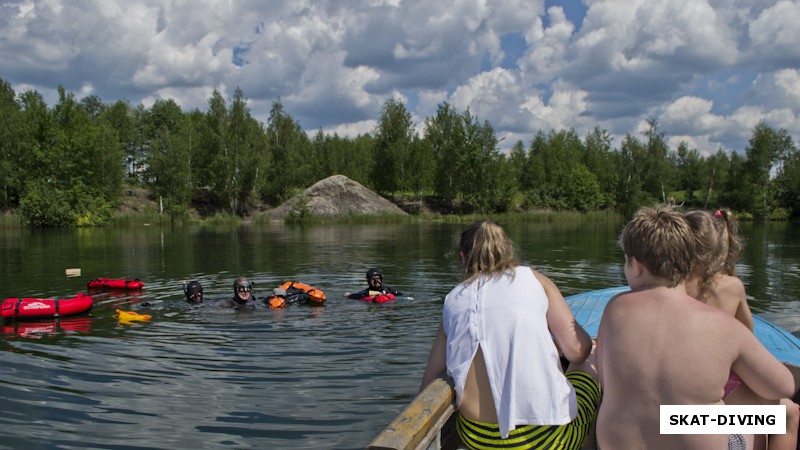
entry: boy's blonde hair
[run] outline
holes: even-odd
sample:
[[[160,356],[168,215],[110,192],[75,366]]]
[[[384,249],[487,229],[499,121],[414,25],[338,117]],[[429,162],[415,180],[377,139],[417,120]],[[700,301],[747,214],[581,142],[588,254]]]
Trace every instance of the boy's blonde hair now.
[[[685,216],[673,208],[662,206],[641,208],[624,228],[620,237],[619,243],[626,257],[634,257],[648,269],[653,275],[668,280],[668,287],[675,287],[690,276],[695,255],[695,245],[693,233]]]
[[[515,267],[519,264],[514,243],[510,240],[502,227],[491,220],[478,220],[470,225],[462,232],[459,243],[459,250],[464,256],[464,278],[466,283],[472,282],[481,275],[498,276],[507,273],[513,276]]]
[[[720,209],[714,212],[699,210],[687,212],[686,217],[692,229],[695,238],[696,254],[693,275],[699,278],[701,289],[708,288],[713,282],[714,276],[719,273],[736,276],[736,265],[743,246],[738,231],[738,223],[731,211],[727,209]]]

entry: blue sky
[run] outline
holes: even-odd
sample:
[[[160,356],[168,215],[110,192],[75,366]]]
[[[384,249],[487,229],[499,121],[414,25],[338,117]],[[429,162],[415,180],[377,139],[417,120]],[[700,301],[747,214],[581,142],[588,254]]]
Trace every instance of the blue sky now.
[[[185,108],[205,108],[214,88],[230,99],[237,86],[242,88],[254,117],[265,124],[271,104],[278,99],[309,134],[321,130],[352,136],[374,130],[383,102],[392,97],[403,100],[420,128],[443,101],[491,123],[507,148],[520,139],[527,148],[536,132],[574,128],[582,136],[598,125],[612,134],[616,147],[625,134],[641,134],[648,119],[656,117],[674,149],[682,140],[705,155],[722,150],[743,152],[757,122],[762,121],[775,128],[786,128],[797,143],[800,138],[800,1],[735,0],[513,0],[409,1],[405,0],[311,1],[250,0],[6,1],[0,4],[0,74],[18,93],[35,88],[52,107],[59,84],[79,98],[95,94],[108,103],[121,99],[148,107],[159,99],[172,98]]]

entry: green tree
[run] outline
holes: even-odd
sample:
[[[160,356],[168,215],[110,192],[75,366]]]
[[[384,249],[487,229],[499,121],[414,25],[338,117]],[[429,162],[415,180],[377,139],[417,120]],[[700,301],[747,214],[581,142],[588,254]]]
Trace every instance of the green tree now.
[[[512,147],[509,153],[508,160],[514,170],[515,177],[519,186],[524,187],[527,183],[527,152],[522,141],[518,140]]]
[[[545,155],[548,139],[542,131],[538,131],[534,137],[528,150],[527,163],[524,173],[525,175],[522,181],[522,188],[526,190],[540,189],[546,185],[548,179],[546,167]]]
[[[370,164],[373,159],[372,155],[375,149],[376,142],[374,136],[368,132],[357,136],[353,141],[348,144],[345,150],[345,157],[348,162],[346,166],[347,170],[341,173],[367,187],[373,188],[370,183],[369,177],[370,173]]]
[[[175,101],[171,100],[158,100],[150,109],[147,119],[147,130],[146,134],[148,144],[146,178],[149,185],[162,204],[163,210],[173,221],[182,220],[187,214],[192,191],[190,180],[188,133],[189,128],[187,118]]]
[[[228,201],[229,168],[231,164],[231,158],[228,147],[229,138],[228,134],[230,118],[226,103],[220,92],[215,89],[208,101],[209,107],[204,124],[197,125],[199,133],[197,146],[193,153],[192,158],[196,166],[196,184],[200,186],[201,192],[208,192],[216,206],[221,209],[229,206]]]
[[[71,204],[70,193],[59,189],[53,184],[44,179],[36,179],[26,182],[25,190],[20,202],[18,211],[23,222],[33,227],[66,227],[74,225],[76,221],[76,216]]]
[[[598,183],[602,194],[599,208],[613,207],[616,203],[614,200],[614,191],[619,182],[619,172],[617,167],[615,166],[611,146],[613,139],[611,135],[605,130],[595,127],[584,139],[584,150],[583,163],[590,173],[594,175]]]
[[[375,132],[375,148],[373,154],[372,179],[374,188],[380,193],[392,193],[407,189],[413,174],[410,169],[411,163],[411,149],[415,133],[411,114],[400,100],[391,97],[383,105]]]
[[[459,192],[458,180],[460,176],[454,162],[460,149],[465,146],[465,133],[462,119],[453,107],[446,102],[438,106],[435,117],[426,119],[424,137],[430,144],[435,164],[434,192],[444,203],[452,205]]]
[[[778,186],[778,197],[781,206],[789,209],[792,217],[796,218],[800,216],[800,154],[796,151],[785,158],[783,169],[775,181]]]
[[[213,197],[210,193],[210,188],[213,183],[209,180],[210,174],[210,168],[213,162],[209,156],[209,148],[205,147],[204,142],[211,134],[208,126],[206,113],[198,109],[194,109],[187,114],[188,126],[188,136],[190,177],[190,184],[192,187],[192,197],[194,201],[204,204],[215,201]]]
[[[703,207],[704,209],[708,209],[710,204],[719,204],[719,194],[717,190],[726,184],[731,163],[727,153],[720,149],[715,154],[711,155],[706,159],[705,182],[703,186],[707,191]]]
[[[727,168],[727,176],[722,185],[718,198],[720,205],[729,207],[734,210],[751,212],[751,209],[754,202],[754,192],[748,179],[746,167],[748,163],[747,159],[734,151],[729,158],[729,164]]]
[[[58,103],[50,110],[37,92],[29,91],[21,96],[23,128],[30,127],[31,132],[24,147],[28,150],[19,154],[17,170],[25,170],[25,184],[21,187],[20,212],[24,220],[35,226],[90,225],[102,224],[109,220],[121,188],[122,160],[116,133],[110,127],[96,123],[86,110],[62,87],[58,87]]]
[[[787,156],[793,154],[794,144],[786,129],[774,130],[764,122],[760,122],[755,128],[746,148],[747,163],[745,169],[747,174],[748,186],[752,193],[751,198],[750,211],[757,217],[767,217],[772,207],[772,193],[771,185],[773,169],[780,171]]]
[[[323,178],[338,174],[343,175],[366,186],[371,187],[371,172],[372,174],[374,139],[368,134],[359,136],[354,139],[341,137],[337,134],[327,135],[320,128],[314,136],[311,142],[311,165],[317,178]]]
[[[689,149],[686,142],[681,142],[678,147],[677,152],[677,167],[679,175],[679,188],[685,191],[686,199],[690,201],[695,198],[695,191],[703,188],[704,170],[705,168],[704,161],[696,149]]]
[[[578,164],[572,168],[570,174],[564,187],[565,201],[569,208],[582,212],[592,211],[603,207],[605,202],[605,197],[601,191],[600,186],[594,174],[589,171],[583,164]]]
[[[405,178],[403,184],[404,188],[417,193],[421,197],[424,191],[432,191],[433,185],[435,162],[432,147],[428,141],[420,137],[415,135],[411,143],[409,158],[407,166],[408,174]]]
[[[2,183],[2,197],[0,197],[0,207],[5,208],[16,206],[19,200],[20,193],[23,187],[22,176],[19,165],[24,153],[23,149],[28,138],[28,129],[22,113],[22,109],[10,84],[4,80],[0,79],[0,183]]]
[[[95,168],[93,185],[107,203],[106,207],[110,209],[117,206],[122,189],[124,177],[124,152],[116,130],[105,124],[99,124],[97,128],[97,133],[95,137],[97,145],[91,157]],[[110,210],[108,214],[110,219]]]
[[[488,212],[506,212],[510,210],[513,204],[514,198],[519,189],[519,185],[515,177],[515,169],[506,156],[497,150],[497,141],[495,141],[495,151],[488,166],[486,176],[489,180],[489,185],[485,186],[487,199],[486,208]],[[488,125],[487,121],[484,125]]]
[[[669,149],[666,143],[665,137],[665,133],[660,127],[656,119],[652,118],[648,120],[649,128],[643,133],[647,139],[644,149],[645,153],[644,162],[644,168],[641,178],[642,183],[641,188],[651,196],[663,202],[666,202],[666,192],[672,190],[671,182],[672,166],[669,161]]]
[[[460,117],[464,134],[464,145],[456,151],[454,165],[459,176],[457,179],[458,193],[461,201],[460,208],[467,212],[481,212],[506,211],[510,205],[517,187],[513,168],[499,151],[497,145],[498,141],[493,128],[489,122],[479,123],[477,117],[472,116],[467,109]]]
[[[139,177],[145,159],[141,119],[143,110],[133,109],[127,102],[121,100],[103,108],[99,118],[100,123],[115,131],[123,153],[125,171],[130,181],[141,181]]]
[[[528,207],[555,209],[572,209],[567,191],[573,182],[570,177],[577,166],[583,165],[582,160],[586,153],[583,144],[574,129],[558,131],[553,130],[545,136],[541,131],[534,137],[529,154],[529,173],[528,177],[532,182],[530,187],[526,187],[526,203]]]
[[[51,113],[41,94],[35,91],[26,91],[20,97],[25,122],[29,130],[29,140],[26,144],[27,150],[23,153],[20,167],[28,176],[28,180],[42,178],[46,178],[50,172],[50,160],[46,156],[49,149],[56,142],[57,134]]]
[[[88,116],[93,123],[97,123],[105,110],[106,106],[100,97],[96,95],[88,95],[80,100],[79,105]]]
[[[270,113],[266,132],[269,151],[271,156],[267,176],[266,185],[262,191],[262,196],[266,201],[271,203],[284,201],[290,196],[293,189],[306,187],[318,180],[308,164],[311,153],[311,145],[308,137],[297,122],[287,113],[279,100],[273,103]]]
[[[547,138],[547,144],[544,148],[544,162],[547,173],[546,182],[554,186],[557,191],[562,191],[564,187],[570,181],[569,177],[574,167],[581,163],[584,152],[583,144],[574,129],[557,131],[551,131]]]
[[[266,139],[260,126],[252,117],[242,90],[237,87],[231,107],[229,124],[228,141],[229,164],[226,191],[231,212],[236,215],[242,215],[247,211],[246,204],[255,191],[256,181],[260,169],[264,174],[268,157],[266,145]]]
[[[56,131],[56,140],[49,150],[52,185],[69,194],[72,208],[76,216],[76,225],[96,225],[108,222],[118,199],[122,183],[122,154],[117,135],[110,127],[99,124],[74,98],[72,94],[59,87],[59,100],[51,112]]]
[[[646,156],[645,150],[641,142],[631,135],[627,135],[622,141],[619,151],[615,153],[615,164],[619,171],[620,175],[617,187],[615,191],[619,212],[625,216],[633,214],[639,206],[651,202],[653,198],[642,192],[643,175]]]

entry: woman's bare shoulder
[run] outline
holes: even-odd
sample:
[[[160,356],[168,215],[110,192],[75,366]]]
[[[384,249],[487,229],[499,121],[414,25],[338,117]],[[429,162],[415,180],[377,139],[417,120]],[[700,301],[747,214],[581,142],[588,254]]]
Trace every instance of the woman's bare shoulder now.
[[[746,299],[746,294],[744,284],[738,277],[726,275],[722,275],[716,279],[714,284],[709,290],[709,294],[724,303],[738,303],[741,301]]]

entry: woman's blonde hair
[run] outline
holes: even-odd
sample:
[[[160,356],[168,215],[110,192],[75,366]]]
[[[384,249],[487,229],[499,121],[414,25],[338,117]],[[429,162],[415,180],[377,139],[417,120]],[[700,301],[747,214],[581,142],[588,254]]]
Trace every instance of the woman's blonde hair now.
[[[736,265],[743,247],[742,241],[738,231],[738,223],[731,211],[727,209],[720,209],[714,212],[699,210],[690,211],[685,214],[694,235],[696,251],[696,257],[693,274],[699,278],[701,289],[705,289],[711,286],[715,275],[720,273],[732,276],[736,275]]]
[[[518,264],[517,254],[515,246],[501,226],[492,220],[478,220],[470,225],[462,232],[459,243],[459,251],[463,254],[464,278],[466,283],[472,282],[481,275],[500,276],[507,273],[513,276],[515,268]]]

